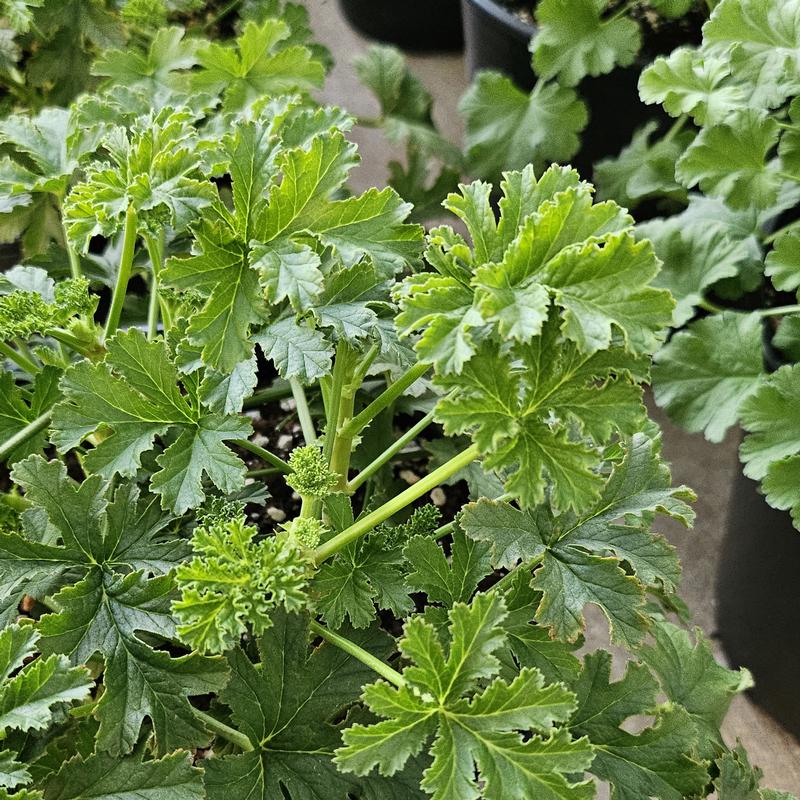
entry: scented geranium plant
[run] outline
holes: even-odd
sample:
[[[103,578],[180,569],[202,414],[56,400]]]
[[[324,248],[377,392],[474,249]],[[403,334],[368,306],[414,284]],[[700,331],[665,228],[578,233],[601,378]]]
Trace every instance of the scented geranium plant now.
[[[632,218],[614,202],[595,203],[592,188],[566,166],[506,173],[497,217],[487,183],[463,185],[445,203],[468,233],[442,226],[427,233],[407,220],[412,210],[392,188],[348,195],[345,183],[358,158],[345,112],[313,106],[303,94],[310,61],[295,62],[270,96],[249,80],[224,80],[208,65],[184,73],[145,114],[121,102],[130,86],[111,85],[68,110],[57,165],[36,157],[37,139],[9,139],[9,165],[26,170],[27,190],[10,187],[8,198],[43,195],[64,234],[6,274],[0,311],[3,352],[0,584],[5,628],[0,635],[0,797],[28,800],[258,798],[277,800],[593,798],[605,782],[615,798],[788,798],[761,788],[742,748],[727,749],[719,729],[733,695],[749,686],[749,674],[717,665],[702,632],[686,629],[675,549],[653,529],[663,516],[691,525],[691,490],[674,486],[641,399],[651,361],[674,311],[670,293],[651,285],[660,268],[651,243],[635,239]],[[615,674],[609,651],[583,646],[584,612],[591,603],[605,614],[611,641],[629,655]],[[249,63],[249,38],[282,28],[266,23],[215,54],[224,63]]]

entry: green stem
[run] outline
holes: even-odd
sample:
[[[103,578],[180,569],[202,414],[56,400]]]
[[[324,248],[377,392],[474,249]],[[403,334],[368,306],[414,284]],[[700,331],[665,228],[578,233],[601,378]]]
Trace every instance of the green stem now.
[[[725,309],[702,298],[697,304],[698,307],[711,313],[723,313]]]
[[[50,422],[51,416],[51,410],[48,410],[27,425],[0,445],[0,461],[4,461],[15,448],[46,428]]]
[[[313,420],[311,416],[305,392],[301,383],[294,376],[290,380],[291,389],[296,405],[299,419],[306,445],[317,445],[317,437]]]
[[[145,235],[144,240],[151,264],[152,276],[152,282],[150,288],[150,293],[148,315],[148,338],[152,340],[157,336],[159,313],[163,322],[165,333],[171,327],[172,319],[171,309],[168,304],[160,295],[160,277],[163,266],[163,230],[160,236]]]
[[[72,278],[78,278],[82,276],[82,271],[80,263],[80,259],[77,253],[71,245],[65,223],[62,216],[61,223],[65,249],[68,255]]]
[[[193,714],[211,731],[235,745],[245,752],[253,751],[254,747],[250,740],[246,735],[223,723],[212,716],[195,708],[192,708]]]
[[[115,333],[119,325],[128,284],[131,275],[135,250],[135,246],[138,233],[138,218],[137,213],[133,206],[129,205],[126,213],[124,230],[123,247],[116,281],[105,329],[105,338],[110,337]]]
[[[29,375],[34,376],[38,373],[40,368],[32,361],[9,345],[7,343],[0,341],[0,355],[4,356],[13,362]]]
[[[277,400],[285,399],[292,396],[292,387],[288,382],[284,384],[275,385],[256,392],[249,398],[244,401],[244,410],[258,408],[270,402]]]
[[[411,368],[393,383],[387,387],[385,391],[357,415],[348,421],[339,431],[340,435],[354,437],[359,433],[383,410],[390,405],[403,394],[413,383],[424,375],[430,368],[428,364],[419,363]]]
[[[789,173],[781,172],[777,174],[785,180],[791,182],[796,183],[800,183],[800,175],[793,175]]]
[[[511,582],[516,574],[521,570],[532,570],[544,557],[544,552],[542,554],[528,561],[522,562],[514,567],[495,584],[492,588],[493,591],[502,592]]]
[[[384,451],[350,481],[347,486],[347,491],[352,494],[368,479],[376,473],[418,435],[433,422],[435,412],[431,412],[418,422],[406,433]]]
[[[757,312],[760,317],[763,318],[775,316],[782,316],[800,313],[800,305],[788,305],[779,307],[763,309]]]
[[[246,439],[232,439],[231,443],[249,451],[285,474],[291,473],[291,469],[287,463],[269,451],[253,443]]]
[[[362,648],[351,641],[331,631],[312,619],[309,626],[312,631],[327,641],[355,658],[400,689],[406,685],[404,677],[397,671]]]
[[[683,130],[688,120],[688,114],[683,114],[675,121],[663,138],[663,143],[668,143]]]
[[[82,341],[67,331],[59,328],[53,328],[46,331],[47,335],[66,345],[76,352],[89,358],[97,354]]]
[[[794,229],[800,224],[800,220],[795,220],[775,231],[763,239],[764,244],[768,245],[771,244],[784,234]]]
[[[347,342],[339,342],[332,372],[330,389],[327,393],[326,412],[326,431],[323,449],[323,454],[329,463],[332,455],[337,435],[337,426],[340,414],[341,397],[346,383],[350,348]]]
[[[451,477],[479,457],[479,448],[474,444],[445,463],[374,511],[359,519],[352,525],[317,548],[314,554],[315,563],[319,564],[349,544],[370,531],[419,498]]]
[[[209,20],[205,23],[203,30],[206,31],[210,30],[213,26],[221,21],[233,11],[241,4],[242,0],[229,0],[231,1]]]
[[[259,469],[253,470],[249,470],[246,474],[246,478],[253,478],[266,477],[278,474],[281,474],[282,471],[274,467],[270,467],[266,468]]]

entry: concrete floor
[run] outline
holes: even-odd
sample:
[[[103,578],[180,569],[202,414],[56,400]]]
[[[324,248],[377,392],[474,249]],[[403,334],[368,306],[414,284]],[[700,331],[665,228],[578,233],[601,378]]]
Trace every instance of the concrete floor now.
[[[682,596],[693,611],[696,623],[711,635],[714,630],[715,600],[713,591],[718,555],[727,520],[728,499],[733,475],[739,468],[736,450],[739,441],[732,435],[721,445],[710,445],[699,436],[690,436],[674,426],[656,409],[653,414],[665,429],[665,456],[672,463],[675,483],[690,485],[698,495],[696,528],[688,533],[672,527],[668,533],[681,553],[684,571]],[[765,785],[800,795],[800,744],[746,698],[738,697],[724,726],[727,741],[732,745],[739,737],[748,748],[752,760],[765,771]],[[371,97],[359,84],[352,65],[353,60],[370,43],[351,29],[341,15],[336,0],[305,0],[317,39],[332,50],[336,65],[321,96],[325,102],[342,105],[356,115],[373,116],[378,109]],[[458,101],[467,84],[461,55],[409,56],[411,68],[435,97],[434,115],[442,131],[455,142],[460,141],[462,134],[457,108]],[[353,175],[352,186],[357,190],[383,185],[387,175],[386,162],[398,155],[376,130],[356,129],[352,137],[359,143],[362,162]]]

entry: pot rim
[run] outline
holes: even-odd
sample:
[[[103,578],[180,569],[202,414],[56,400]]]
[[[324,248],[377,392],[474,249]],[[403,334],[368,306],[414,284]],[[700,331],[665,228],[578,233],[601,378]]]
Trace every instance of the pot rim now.
[[[528,40],[532,38],[535,32],[535,26],[522,20],[514,14],[493,0],[464,0],[465,5],[471,5],[476,7],[499,23],[510,28],[514,34],[520,37],[524,37]]]

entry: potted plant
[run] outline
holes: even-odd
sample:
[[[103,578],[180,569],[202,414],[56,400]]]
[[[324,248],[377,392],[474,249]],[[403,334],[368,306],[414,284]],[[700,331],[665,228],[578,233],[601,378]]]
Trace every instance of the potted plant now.
[[[602,158],[617,154],[644,122],[664,120],[660,111],[641,105],[636,88],[639,71],[657,55],[669,52],[679,45],[696,41],[709,8],[705,2],[645,0],[626,4],[607,0],[543,0],[537,3],[513,0],[463,0],[467,67],[477,80],[462,102],[467,127],[466,146],[473,173],[487,177],[498,175],[501,169],[529,162],[572,161],[583,174],[591,175],[594,164]]]
[[[656,401],[680,424],[717,442],[737,423],[746,430],[741,452],[745,476],[734,490],[729,538],[719,579],[719,626],[727,651],[735,662],[750,665],[756,677],[755,697],[797,734],[800,730],[800,702],[790,689],[783,666],[800,656],[800,642],[794,622],[800,617],[800,597],[790,576],[800,565],[798,465],[800,461],[799,319],[800,253],[796,212],[800,166],[795,155],[798,132],[797,85],[790,62],[781,58],[788,45],[785,39],[762,41],[754,26],[773,31],[788,9],[785,3],[722,0],[712,14],[698,48],[680,48],[669,56],[657,59],[642,75],[640,87],[644,102],[659,103],[676,119],[671,141],[651,137],[654,131],[643,131],[634,149],[604,167],[632,205],[661,194],[682,208],[677,214],[640,225],[640,235],[652,240],[665,266],[656,282],[670,289],[678,301],[673,324],[680,329],[656,357],[654,384]],[[785,33],[800,47],[800,31],[790,27]],[[771,622],[755,624],[751,613],[765,614]]]
[[[251,798],[592,798],[602,780],[620,797],[789,796],[759,788],[760,774],[740,747],[728,749],[718,730],[732,698],[751,683],[749,673],[717,665],[702,632],[688,630],[677,593],[680,571],[674,549],[655,531],[660,516],[691,525],[693,493],[673,484],[642,400],[652,354],[662,341],[675,304],[668,291],[651,285],[660,267],[651,244],[635,239],[632,218],[613,202],[595,203],[589,186],[567,167],[507,172],[497,221],[486,183],[463,184],[446,202],[469,236],[444,225],[428,233],[407,220],[411,209],[394,190],[373,188],[353,197],[342,191],[358,156],[343,111],[315,106],[302,91],[312,64],[295,50],[257,72],[283,81],[273,92],[252,93],[252,80],[221,80],[214,60],[175,67],[151,109],[119,104],[147,75],[114,77],[66,111],[61,123],[73,160],[62,166],[37,162],[39,185],[67,185],[52,208],[65,234],[48,260],[32,259],[7,274],[0,302],[2,349],[0,543],[3,795],[20,800],[148,797],[157,800]],[[613,641],[631,657],[621,677],[612,678],[610,652],[580,653],[585,605],[601,606]],[[258,37],[265,59],[281,20],[273,17],[213,52],[228,64]],[[98,269],[100,240],[116,243],[111,296],[96,293],[86,271]],[[20,161],[45,136],[7,142]],[[44,118],[17,116],[13,125],[40,131]],[[203,93],[215,101],[190,108],[185,101]],[[136,314],[142,291],[147,300],[147,325]],[[127,52],[105,53],[103,63],[117,63]],[[45,267],[67,262],[69,278]],[[632,734],[628,720],[650,717]]]
[[[367,37],[411,51],[459,51],[463,45],[461,9],[459,0],[438,0],[434,4],[419,0],[407,0],[403,3],[397,3],[390,0],[339,0],[340,7],[348,22]]]

